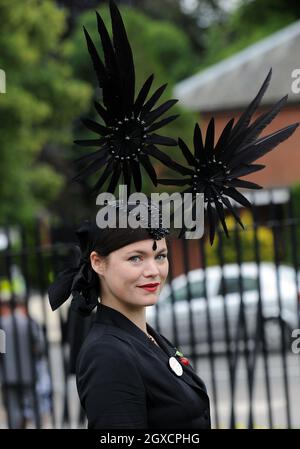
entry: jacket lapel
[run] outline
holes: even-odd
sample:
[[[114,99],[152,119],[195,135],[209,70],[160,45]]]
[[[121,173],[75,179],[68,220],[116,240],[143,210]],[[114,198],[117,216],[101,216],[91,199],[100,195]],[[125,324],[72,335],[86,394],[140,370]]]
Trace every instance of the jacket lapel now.
[[[160,346],[169,357],[175,357],[179,362],[183,369],[183,373],[182,376],[178,376],[185,382],[194,388],[199,390],[207,396],[207,392],[205,386],[203,382],[190,366],[187,366],[181,363],[180,362],[177,356],[175,356],[177,349],[173,346],[171,344],[168,340],[157,332],[147,323],[147,328],[150,335],[154,337]]]

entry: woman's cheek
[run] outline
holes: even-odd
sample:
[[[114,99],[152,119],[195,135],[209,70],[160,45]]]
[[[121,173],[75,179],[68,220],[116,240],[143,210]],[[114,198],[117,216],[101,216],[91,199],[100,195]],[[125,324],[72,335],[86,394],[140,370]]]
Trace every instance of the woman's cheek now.
[[[169,269],[169,265],[168,260],[163,268],[162,272],[163,282],[165,282],[166,278],[167,278]]]

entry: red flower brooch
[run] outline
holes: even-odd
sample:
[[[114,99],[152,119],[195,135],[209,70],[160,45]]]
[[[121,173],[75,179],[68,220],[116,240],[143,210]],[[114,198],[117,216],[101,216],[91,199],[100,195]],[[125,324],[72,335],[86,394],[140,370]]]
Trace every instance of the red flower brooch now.
[[[186,366],[188,366],[190,362],[189,361],[186,357],[184,357],[182,352],[178,350],[176,350],[175,356],[177,356],[180,362]]]

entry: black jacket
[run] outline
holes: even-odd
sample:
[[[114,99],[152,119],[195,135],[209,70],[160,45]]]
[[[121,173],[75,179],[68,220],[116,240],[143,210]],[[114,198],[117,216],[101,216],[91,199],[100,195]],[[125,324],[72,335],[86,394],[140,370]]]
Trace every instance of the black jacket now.
[[[180,377],[172,371],[169,365],[169,358],[175,355],[176,348],[164,337],[147,324],[147,332],[154,337],[160,346],[155,345],[137,325],[115,309],[99,304],[93,325],[81,348],[76,365],[76,378],[79,397],[88,419],[88,427],[98,429],[121,428],[142,428],[146,429],[167,428],[173,429],[178,428],[195,429],[210,428],[209,400],[204,383],[197,375],[191,366],[182,365],[183,373]]]

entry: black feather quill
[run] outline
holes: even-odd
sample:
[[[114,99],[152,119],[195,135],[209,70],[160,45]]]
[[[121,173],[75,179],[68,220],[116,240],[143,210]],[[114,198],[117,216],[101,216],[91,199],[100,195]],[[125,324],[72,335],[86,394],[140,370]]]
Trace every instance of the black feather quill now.
[[[227,236],[229,235],[225,219],[224,206],[230,211],[241,227],[244,227],[238,215],[228,197],[245,207],[251,207],[251,203],[236,188],[260,189],[262,187],[255,183],[237,178],[263,169],[265,165],[252,163],[290,137],[298,126],[298,122],[260,138],[257,137],[275,117],[285,104],[287,100],[287,95],[277,102],[267,111],[258,116],[258,118],[251,123],[254,114],[257,110],[270,82],[272,70],[270,70],[257,95],[245,110],[235,124],[233,118],[228,122],[223,130],[217,143],[214,146],[214,118],[211,119],[208,125],[204,142],[199,124],[195,125],[193,138],[194,146],[194,156],[182,139],[178,139],[179,146],[189,166],[185,174],[182,169],[177,171],[189,177],[181,179],[158,179],[158,184],[171,185],[190,185],[184,192],[199,193],[204,193],[211,245],[213,243],[217,224],[219,220]]]
[[[167,85],[160,86],[147,100],[154,77],[150,75],[135,98],[135,70],[132,52],[123,21],[120,12],[114,2],[110,0],[110,12],[112,27],[112,40],[100,15],[96,12],[98,29],[104,56],[102,62],[95,45],[86,29],[84,29],[88,49],[99,84],[102,90],[103,105],[95,101],[95,108],[101,119],[102,123],[87,119],[83,120],[84,125],[100,137],[96,139],[75,140],[76,144],[87,147],[96,146],[98,150],[90,154],[84,155],[75,161],[80,164],[78,174],[72,179],[80,181],[97,172],[103,171],[93,190],[99,191],[108,177],[112,175],[108,188],[109,192],[113,193],[122,174],[123,181],[127,186],[129,195],[132,181],[137,191],[141,191],[142,185],[141,165],[144,168],[154,185],[158,184],[155,170],[149,158],[151,156],[173,169],[181,170],[180,166],[167,155],[157,148],[156,145],[171,146],[177,146],[176,140],[153,133],[178,117],[174,115],[158,120],[165,113],[175,104],[178,100],[169,100],[158,106],[158,103]]]

